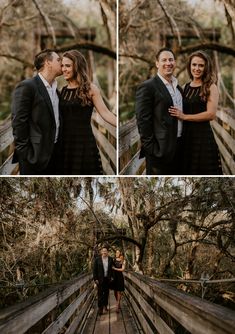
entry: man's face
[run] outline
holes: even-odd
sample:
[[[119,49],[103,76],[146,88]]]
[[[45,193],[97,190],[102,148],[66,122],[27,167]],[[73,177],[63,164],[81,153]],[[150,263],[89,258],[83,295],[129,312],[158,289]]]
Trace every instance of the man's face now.
[[[162,51],[160,55],[158,60],[156,62],[156,66],[158,70],[158,73],[165,78],[167,78],[171,77],[176,66],[176,61],[175,63],[174,55],[169,51]]]
[[[108,252],[107,247],[106,249],[105,247],[101,249],[101,253],[102,257],[107,257],[108,256]]]
[[[48,64],[51,71],[55,76],[56,77],[61,75],[62,73],[61,62],[62,62],[61,58],[57,53],[53,52],[52,55],[52,60],[48,60]]]

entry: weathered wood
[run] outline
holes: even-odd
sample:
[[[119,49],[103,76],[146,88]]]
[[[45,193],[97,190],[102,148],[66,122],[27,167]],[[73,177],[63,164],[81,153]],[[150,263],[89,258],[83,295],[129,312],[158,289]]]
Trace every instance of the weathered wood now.
[[[147,301],[150,297],[151,302],[159,306],[185,328],[191,333],[200,334],[198,333],[217,334],[231,334],[235,332],[235,312],[221,306],[202,300],[197,297],[193,297],[176,289],[161,283],[156,282],[156,281],[138,274],[129,272],[125,274],[126,280],[130,282],[127,286],[127,290],[129,289],[129,293],[133,293],[133,288],[135,289],[135,299],[140,293]],[[142,309],[141,302],[138,307],[140,313]]]
[[[11,124],[11,120],[7,120],[4,124],[0,125],[0,152],[3,152],[13,141],[13,137]]]
[[[113,292],[110,292],[109,303],[108,308],[109,308],[108,312],[104,312],[101,316],[96,314],[98,313],[97,304],[97,300],[95,300],[90,312],[87,323],[85,327],[82,332],[79,332],[79,334],[99,334],[103,333],[104,334],[108,333],[117,334],[127,334],[125,333],[132,334],[141,333],[138,328],[131,314],[126,302],[125,298],[122,298],[121,303],[121,309],[119,313],[116,313],[116,302],[114,297]]]
[[[85,302],[82,306],[82,308],[78,311],[76,312],[78,313],[74,319],[73,320],[68,329],[67,329],[65,334],[68,334],[81,333],[81,331],[87,319],[85,316],[86,312],[87,314],[89,310],[94,301],[96,290],[92,287],[90,294]]]
[[[11,334],[18,333],[24,333],[56,307],[62,304],[66,300],[75,292],[79,290],[82,286],[88,286],[91,282],[91,274],[82,274],[79,278],[72,282],[58,286],[43,292],[33,298],[29,298],[26,302],[20,303],[14,306],[0,312],[0,333],[7,333]]]
[[[140,175],[144,173],[145,167],[145,159],[139,159],[140,147],[140,138],[135,117],[120,127],[119,136],[119,173],[123,175]]]
[[[17,174],[18,172],[18,163],[16,163],[12,164],[12,160],[13,154],[11,154],[0,167],[0,175],[10,175]]]
[[[129,294],[129,298],[131,298],[132,302],[132,304],[135,303],[137,309],[137,303],[134,301],[136,296],[139,305],[141,305],[141,313],[140,311],[140,307],[138,307],[138,318],[141,314],[142,320],[141,322],[143,327],[144,324],[145,331],[146,333],[150,333],[149,325],[147,321],[146,322],[146,318],[150,319],[152,323],[159,333],[170,334],[174,334],[174,332],[160,317],[156,312],[157,311],[153,308],[153,304],[151,305],[144,299],[142,295],[138,294],[137,296],[136,291],[134,288],[130,283],[131,282],[126,282],[125,284],[128,289]]]
[[[145,170],[145,158],[139,158],[139,150],[128,163],[122,170],[120,173],[122,175],[143,175]]]
[[[66,323],[71,317],[74,313],[79,307],[86,297],[91,293],[91,289],[87,289],[82,293],[65,309],[54,322],[45,329],[42,334],[48,334],[59,333]],[[85,313],[85,308],[84,311]]]

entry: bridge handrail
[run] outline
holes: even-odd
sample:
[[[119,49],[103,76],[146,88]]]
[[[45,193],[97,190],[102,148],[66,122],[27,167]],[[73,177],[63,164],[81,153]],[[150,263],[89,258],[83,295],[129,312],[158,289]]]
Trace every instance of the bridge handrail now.
[[[92,119],[92,126],[94,134],[96,138],[97,144],[100,152],[103,168],[106,175],[112,175],[116,174],[116,129],[101,118],[97,112],[93,112]],[[0,175],[9,175],[13,174],[17,167],[17,164],[12,164],[13,148],[13,137],[12,133],[11,120],[9,119],[0,126],[0,157],[4,150],[9,149],[7,153],[2,162],[2,164],[0,160]]]
[[[43,330],[42,334],[59,333],[70,318],[71,322],[67,329],[66,333],[75,333],[75,332],[79,326],[80,329],[83,324],[84,315],[90,306],[94,296],[93,282],[91,274],[81,274],[79,277],[71,281],[60,284],[55,287],[50,288],[32,297],[25,301],[12,306],[0,312],[0,332],[10,334],[19,333],[24,333],[30,329],[47,315],[56,310],[61,313],[55,319],[51,319],[51,323]],[[62,310],[61,309],[61,305],[69,299],[69,305]]]
[[[145,159],[139,159],[140,147],[140,139],[135,116],[125,124],[120,126],[119,135],[119,168],[120,174],[127,175],[141,175],[145,168]]]
[[[191,333],[200,334],[198,333],[217,334],[231,334],[235,332],[235,312],[222,306],[217,305],[180,291],[173,287],[136,273],[130,272],[124,272],[125,277],[126,295],[143,329],[144,333],[154,333],[157,331],[160,333],[174,333],[176,328],[182,327]]]

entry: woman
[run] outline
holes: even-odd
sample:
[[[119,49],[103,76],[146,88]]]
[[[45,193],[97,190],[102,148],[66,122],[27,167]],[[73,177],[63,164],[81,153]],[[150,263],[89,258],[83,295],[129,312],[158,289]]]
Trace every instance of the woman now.
[[[62,119],[63,125],[62,129],[64,170],[64,174],[71,175],[98,175],[103,174],[102,170],[102,166],[99,153],[91,126],[91,118],[94,106],[105,121],[116,127],[116,117],[109,111],[104,103],[99,90],[90,80],[88,74],[88,68],[86,60],[82,54],[76,50],[72,50],[64,53],[62,61],[62,72],[64,77],[68,84],[62,90],[60,100],[60,108],[62,115]]]
[[[219,97],[218,89],[215,83],[215,77],[213,72],[211,59],[209,57],[204,51],[198,51],[191,54],[188,61],[187,68],[191,81],[185,85],[183,95],[183,112],[175,107],[171,107],[169,111],[171,115],[183,121],[182,145],[183,155],[183,161],[182,172],[186,175],[217,175],[222,174],[221,163],[218,148],[209,122],[215,118]]]
[[[112,283],[112,285],[114,292],[115,297],[117,302],[116,307],[116,311],[118,314],[120,309],[120,305],[122,294],[122,293],[124,290],[124,281],[123,272],[125,269],[125,261],[123,256],[119,250],[116,250],[116,253],[115,258],[113,262],[114,263],[113,268],[113,275],[114,279]]]

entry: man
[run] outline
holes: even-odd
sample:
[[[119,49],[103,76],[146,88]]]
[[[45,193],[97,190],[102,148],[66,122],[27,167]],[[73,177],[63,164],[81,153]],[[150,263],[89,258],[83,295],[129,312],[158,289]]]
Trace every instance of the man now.
[[[34,64],[38,74],[33,78],[22,81],[16,88],[13,95],[12,108],[12,119],[13,133],[15,144],[15,150],[13,160],[15,162],[19,161],[20,175],[45,175],[58,174],[57,170],[59,165],[58,157],[59,147],[58,149],[60,124],[59,107],[59,99],[57,93],[57,85],[55,78],[62,74],[61,67],[61,59],[59,55],[52,50],[47,49],[36,55]]]
[[[177,79],[172,75],[176,65],[174,53],[169,48],[163,48],[156,54],[156,65],[158,72],[156,76],[144,82],[138,87],[136,97],[136,109],[137,123],[140,135],[142,147],[140,157],[145,156],[146,162],[146,175],[165,175],[180,174],[179,166],[180,156],[180,138],[182,130],[182,122],[171,116],[169,112],[169,107],[173,105],[179,107],[182,111],[182,100],[181,89],[178,85]]]
[[[93,269],[93,278],[98,288],[98,302],[99,314],[101,315],[103,312],[103,308],[104,308],[106,312],[108,309],[109,285],[112,278],[112,271],[113,261],[112,257],[108,256],[108,251],[107,247],[102,247],[101,252],[101,256],[99,256],[95,259]]]

